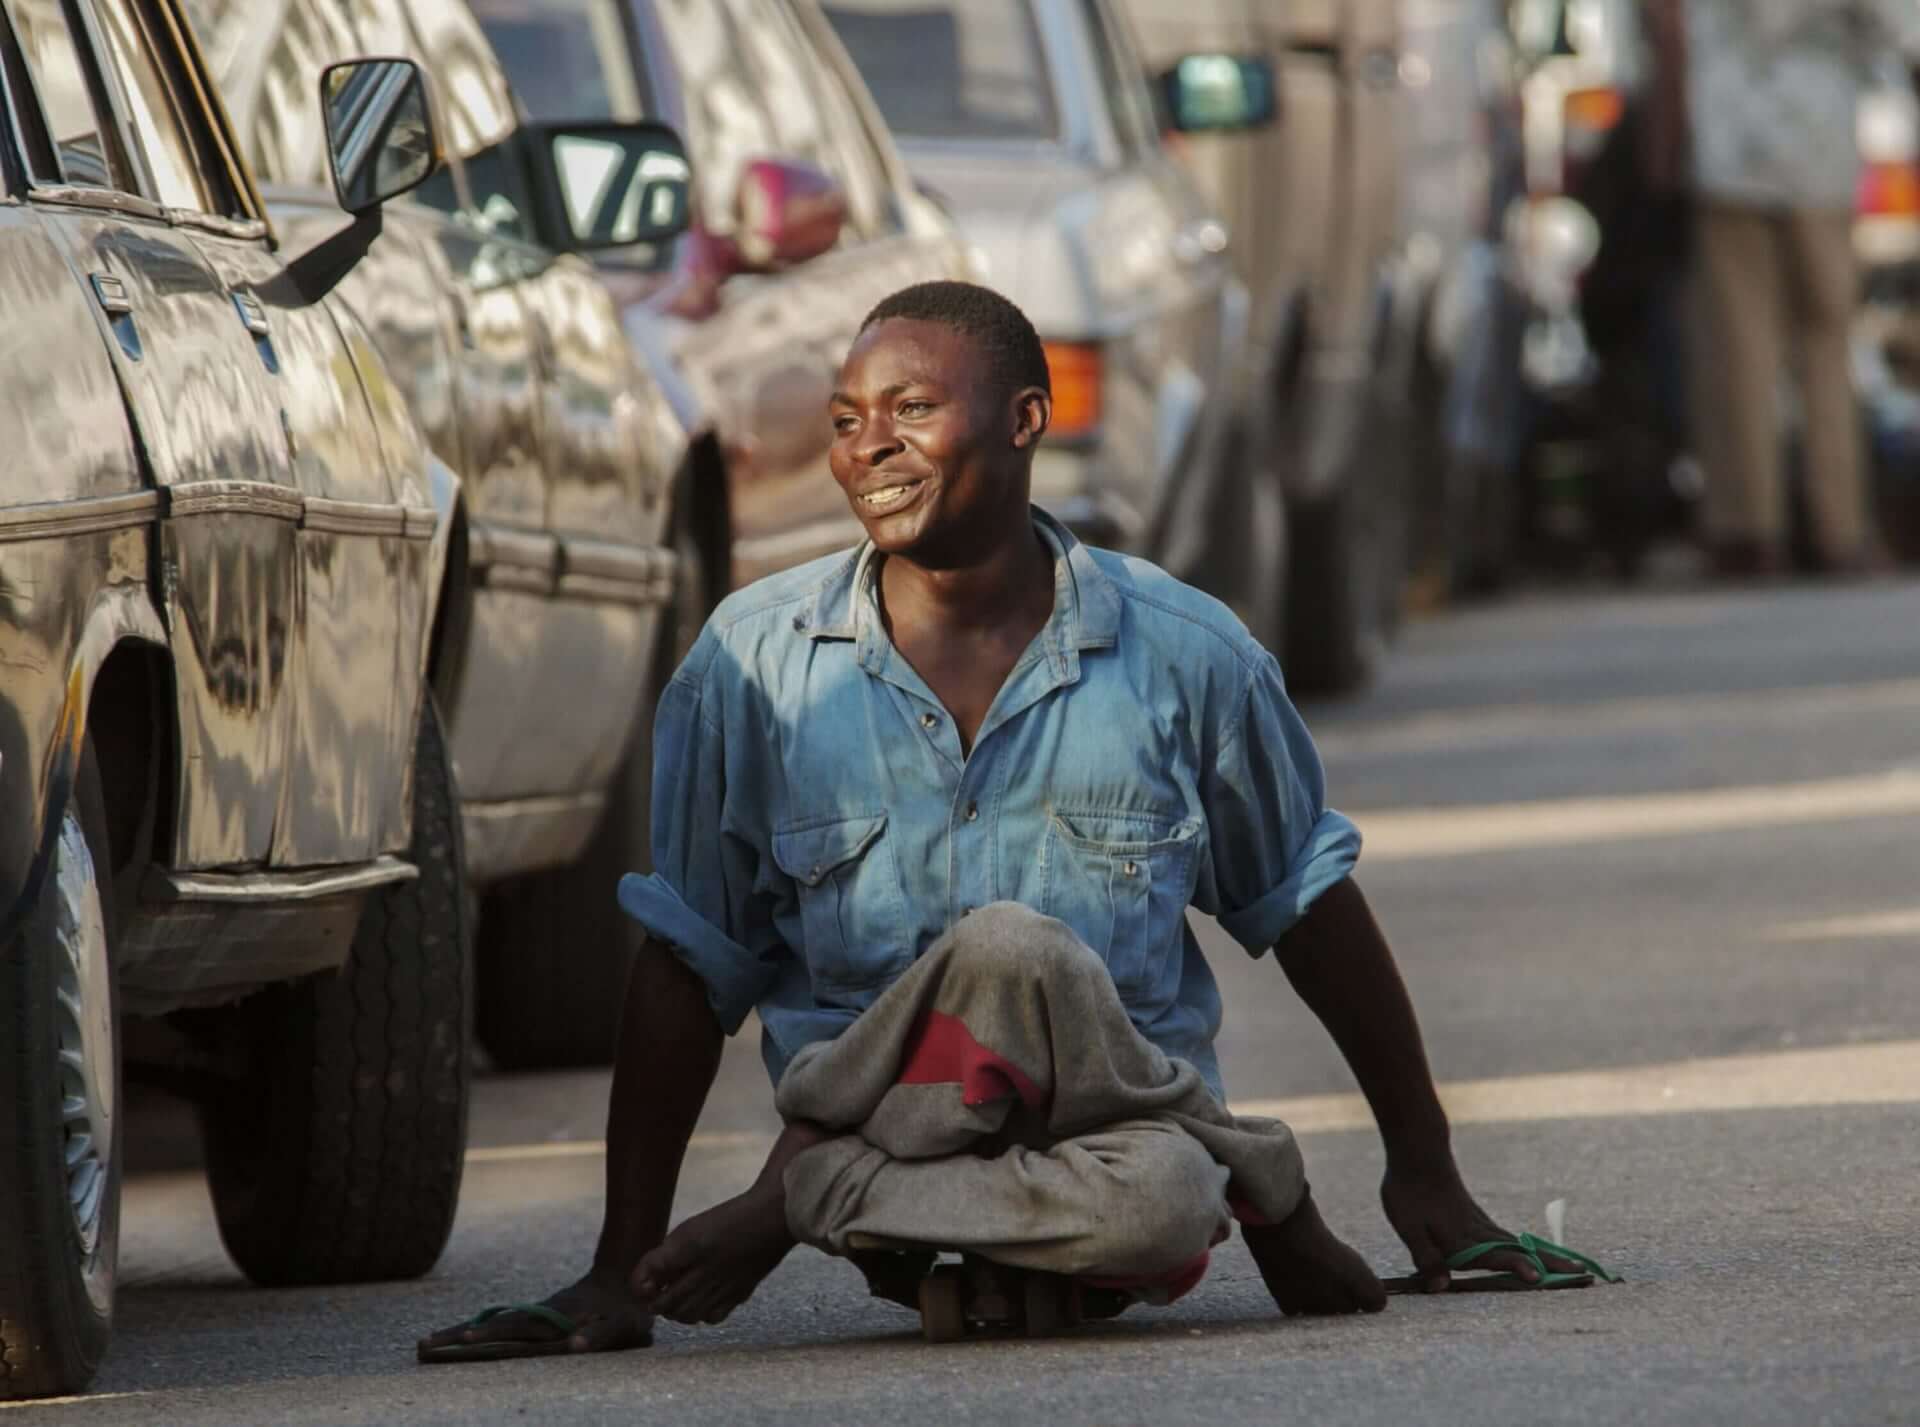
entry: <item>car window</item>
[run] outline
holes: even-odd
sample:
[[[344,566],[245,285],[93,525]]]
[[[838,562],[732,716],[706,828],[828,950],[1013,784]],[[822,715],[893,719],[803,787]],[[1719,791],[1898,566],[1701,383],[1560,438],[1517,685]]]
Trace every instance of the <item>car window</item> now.
[[[143,158],[154,189],[149,196],[170,207],[203,212],[232,213],[232,204],[216,201],[203,173],[218,171],[199,149],[158,62],[148,14],[136,15],[131,0],[107,0],[95,7],[103,23],[107,52],[123,94],[131,124],[131,140]]]
[[[255,0],[184,0],[184,9],[212,73],[236,135],[258,176],[265,182],[305,188],[331,189],[323,115],[318,99],[318,78],[327,64],[362,53],[399,52],[398,48],[366,42],[338,0],[294,0],[270,7]]]
[[[507,73],[513,90],[530,116],[547,120],[634,120],[644,117],[639,81],[625,16],[624,0],[471,0],[472,8]]]
[[[95,109],[96,96],[83,63],[67,10],[60,0],[3,0],[5,8],[38,97],[51,142],[57,172],[36,173],[42,180],[105,188],[117,186],[107,160],[102,124]]]
[[[1051,139],[1059,136],[1059,119],[1044,50],[1029,0],[828,0],[823,8],[895,133],[924,138]]]
[[[798,26],[785,0],[728,0],[738,13],[749,42],[748,62],[761,79],[761,92],[771,112],[780,152],[810,159],[835,176],[846,190],[852,221],[857,231],[869,236],[903,226],[884,161],[873,148],[839,74],[821,61],[810,38]]]
[[[512,136],[468,156],[463,163],[472,206],[460,215],[487,235],[531,243],[535,236],[529,221],[530,204],[525,187],[516,138]]]
[[[866,230],[874,215],[870,184],[862,213],[859,175],[849,172],[805,73],[787,50],[794,41],[784,26],[768,27],[747,0],[659,0],[656,13],[672,50],[687,103],[686,125],[702,224],[715,234],[729,235],[736,225],[735,206],[744,167],[754,159],[784,157],[812,162],[845,185],[853,212],[852,237]]]
[[[419,49],[406,51],[427,67],[448,152],[460,158],[476,155],[507,138],[518,123],[512,91],[483,32],[464,0],[406,0]],[[391,0],[384,0],[379,8],[388,8]]]
[[[1083,20],[1098,79],[1123,157],[1129,161],[1145,155],[1157,144],[1157,130],[1141,70],[1122,47],[1124,43],[1100,0],[1080,0]]]

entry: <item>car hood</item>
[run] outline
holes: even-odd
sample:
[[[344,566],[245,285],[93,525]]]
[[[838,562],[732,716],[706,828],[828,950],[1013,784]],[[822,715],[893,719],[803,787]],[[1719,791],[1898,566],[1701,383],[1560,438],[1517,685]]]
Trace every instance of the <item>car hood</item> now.
[[[1107,335],[1115,314],[1131,305],[1147,276],[1141,256],[1152,258],[1156,227],[1166,226],[1164,211],[1139,176],[1106,173],[1052,149],[1002,146],[977,151],[907,145],[903,151],[912,173],[950,212],[985,267],[984,280],[1020,304],[1043,335],[1056,339],[1098,338]]]

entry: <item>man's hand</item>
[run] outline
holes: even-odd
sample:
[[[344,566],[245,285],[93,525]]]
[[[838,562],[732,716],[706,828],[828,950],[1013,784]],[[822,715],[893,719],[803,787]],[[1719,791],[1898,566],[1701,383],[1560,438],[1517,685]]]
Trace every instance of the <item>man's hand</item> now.
[[[1427,1062],[1418,1023],[1392,955],[1358,887],[1349,879],[1328,890],[1275,946],[1277,958],[1296,991],[1327,1028],[1355,1074],[1380,1127],[1389,1167],[1381,1192],[1387,1217],[1408,1248],[1427,1291],[1445,1292],[1450,1282],[1447,1257],[1488,1240],[1514,1238],[1483,1211],[1463,1184],[1452,1154],[1450,1132]],[[1538,1282],[1538,1271],[1524,1254],[1498,1251],[1475,1261],[1475,1269],[1511,1270],[1528,1283]],[[1550,1270],[1578,1272],[1582,1266],[1546,1257]]]
[[[1511,1240],[1516,1236],[1496,1223],[1475,1201],[1452,1163],[1411,1172],[1390,1164],[1381,1189],[1382,1204],[1388,1220],[1409,1249],[1418,1276],[1426,1293],[1446,1293],[1452,1279],[1446,1262],[1450,1256],[1475,1245],[1493,1240]],[[1496,1251],[1474,1261],[1473,1269],[1510,1270],[1530,1284],[1538,1281],[1539,1273],[1526,1255],[1516,1251]],[[1542,1261],[1556,1272],[1579,1272],[1583,1266],[1543,1254]]]

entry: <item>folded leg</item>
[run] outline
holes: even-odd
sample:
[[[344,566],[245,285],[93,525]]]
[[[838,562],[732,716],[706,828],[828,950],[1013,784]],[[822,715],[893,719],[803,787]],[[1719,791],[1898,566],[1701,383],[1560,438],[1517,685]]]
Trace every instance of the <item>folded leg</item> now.
[[[1192,1259],[1220,1236],[1228,1201],[1249,1223],[1278,1222],[1292,1212],[1305,1192],[1301,1157],[1288,1127],[1276,1120],[1236,1119],[1215,1099],[1192,1064],[1168,1057],[1135,1029],[1102,961],[1062,923],[1012,903],[979,909],[954,927],[837,1040],[807,1047],[791,1062],[776,1095],[782,1117],[821,1125],[841,1136],[798,1157],[786,1173],[789,1225],[799,1238],[844,1253],[849,1234],[968,1246],[1006,1263],[1065,1272],[1125,1275]]]
[[[1081,1276],[1158,1282],[1192,1268],[1231,1231],[1224,1193],[1228,1172],[1192,1137],[1168,1122],[1136,1120],[1038,1149],[1016,1145],[991,1158],[966,1155],[901,1161],[852,1134],[819,1146],[796,1159],[785,1178],[788,1222],[797,1238],[839,1255],[857,1247],[931,1245],[973,1252],[1011,1266]]]

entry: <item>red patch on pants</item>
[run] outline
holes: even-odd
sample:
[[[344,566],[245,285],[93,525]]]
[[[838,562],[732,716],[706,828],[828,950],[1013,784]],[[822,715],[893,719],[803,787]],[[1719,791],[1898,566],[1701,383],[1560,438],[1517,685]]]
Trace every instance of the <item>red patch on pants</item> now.
[[[963,1103],[972,1107],[1016,1096],[1028,1108],[1043,1108],[1046,1098],[1030,1078],[1014,1064],[979,1043],[961,1019],[932,1009],[924,1014],[909,1041],[897,1083],[910,1085],[956,1083],[962,1086]]]

